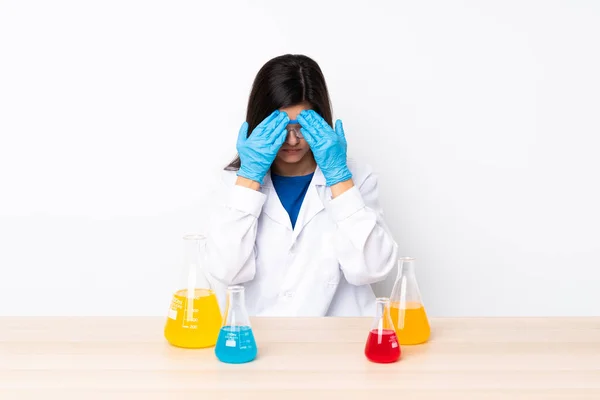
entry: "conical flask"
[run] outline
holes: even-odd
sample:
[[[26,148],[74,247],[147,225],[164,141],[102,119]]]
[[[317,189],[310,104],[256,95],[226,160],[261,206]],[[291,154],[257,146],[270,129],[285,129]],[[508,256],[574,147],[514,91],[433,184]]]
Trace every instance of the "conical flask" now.
[[[391,316],[400,344],[405,345],[410,345],[424,343],[430,338],[430,327],[426,312],[423,305],[415,273],[415,258],[405,257],[398,260],[398,274],[392,290],[390,301],[390,310]]]
[[[227,307],[223,325],[220,331],[215,349],[215,354],[220,361],[227,363],[244,363],[249,362],[255,359],[257,355],[257,348],[247,312],[245,304],[245,294],[243,286],[228,286],[226,303]]]
[[[184,261],[179,283],[175,290],[169,310],[164,330],[165,337],[172,345],[185,348],[200,348],[211,347],[215,345],[222,322],[222,317],[217,298],[205,274],[205,244],[206,238],[202,235],[187,235],[183,237],[184,253]]]
[[[389,298],[376,298],[376,314],[367,339],[365,347],[365,355],[370,361],[378,363],[391,363],[397,361],[400,357],[401,351],[389,312]]]

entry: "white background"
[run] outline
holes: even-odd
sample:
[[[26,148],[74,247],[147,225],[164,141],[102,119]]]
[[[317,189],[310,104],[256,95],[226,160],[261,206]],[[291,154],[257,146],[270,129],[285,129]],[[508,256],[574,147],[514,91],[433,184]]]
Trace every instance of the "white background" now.
[[[165,315],[179,267],[182,234],[204,229],[208,184],[234,155],[236,134],[244,119],[247,97],[256,72],[269,58],[286,53],[303,53],[317,60],[328,81],[336,117],[344,120],[350,156],[371,163],[379,173],[382,204],[403,256],[417,257],[418,277],[426,307],[432,316],[600,315],[600,138],[600,1],[439,1],[166,2],[132,1],[1,1],[0,9],[0,315]],[[377,288],[384,295],[391,287],[389,281]]]

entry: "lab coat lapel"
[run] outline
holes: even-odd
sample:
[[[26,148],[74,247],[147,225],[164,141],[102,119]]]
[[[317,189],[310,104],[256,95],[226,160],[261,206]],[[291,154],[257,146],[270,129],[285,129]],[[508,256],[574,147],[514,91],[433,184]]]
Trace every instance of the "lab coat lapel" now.
[[[277,194],[272,182],[270,172],[265,176],[261,191],[267,196],[263,209],[263,210],[271,219],[287,228],[291,231],[292,229],[290,218],[287,212],[283,206]]]
[[[322,189],[325,185],[325,179],[321,170],[317,167],[302,204],[296,223],[293,234],[293,240],[295,241],[302,231],[305,226],[309,223],[311,219],[324,209],[324,205],[319,193],[319,189]]]

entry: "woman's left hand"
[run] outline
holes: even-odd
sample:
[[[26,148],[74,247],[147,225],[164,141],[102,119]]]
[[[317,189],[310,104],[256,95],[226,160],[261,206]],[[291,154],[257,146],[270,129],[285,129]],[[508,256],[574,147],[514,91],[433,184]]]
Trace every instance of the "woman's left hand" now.
[[[332,186],[338,183],[351,179],[352,175],[347,165],[347,143],[345,137],[341,120],[336,120],[335,130],[317,113],[312,110],[304,110],[298,115],[297,119],[301,126],[301,133],[309,145],[313,153],[316,163],[322,171],[326,180],[327,186]]]

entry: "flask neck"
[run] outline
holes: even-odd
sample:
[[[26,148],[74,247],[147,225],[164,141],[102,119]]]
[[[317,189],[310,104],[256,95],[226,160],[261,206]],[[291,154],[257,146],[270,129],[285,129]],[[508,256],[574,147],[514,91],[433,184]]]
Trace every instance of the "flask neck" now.
[[[205,242],[205,237],[201,235],[188,235],[184,237],[184,262],[187,267],[191,265],[196,265],[200,262],[203,249],[203,246]]]
[[[415,259],[410,257],[407,257],[399,259],[398,264],[398,269],[397,278],[400,278],[402,276],[414,276],[415,272]]]
[[[236,285],[228,287],[227,294],[227,300],[226,315],[224,321],[224,326],[250,326],[249,319],[245,307],[244,290],[243,286]]]
[[[393,329],[393,324],[389,312],[390,299],[386,297],[381,297],[376,299],[376,314],[374,322],[372,329],[384,330],[389,329]]]
[[[202,235],[187,235],[183,237],[183,259],[182,272],[179,283],[180,288],[185,287],[189,296],[197,296],[197,289],[202,289],[211,290],[212,288],[204,270],[204,251],[205,237]]]
[[[243,306],[245,304],[244,299],[244,287],[240,286],[233,286],[228,289],[228,308],[230,309]]]
[[[387,298],[377,298],[376,301],[376,318],[383,318],[385,315],[386,307],[387,307],[389,303],[389,299]]]

